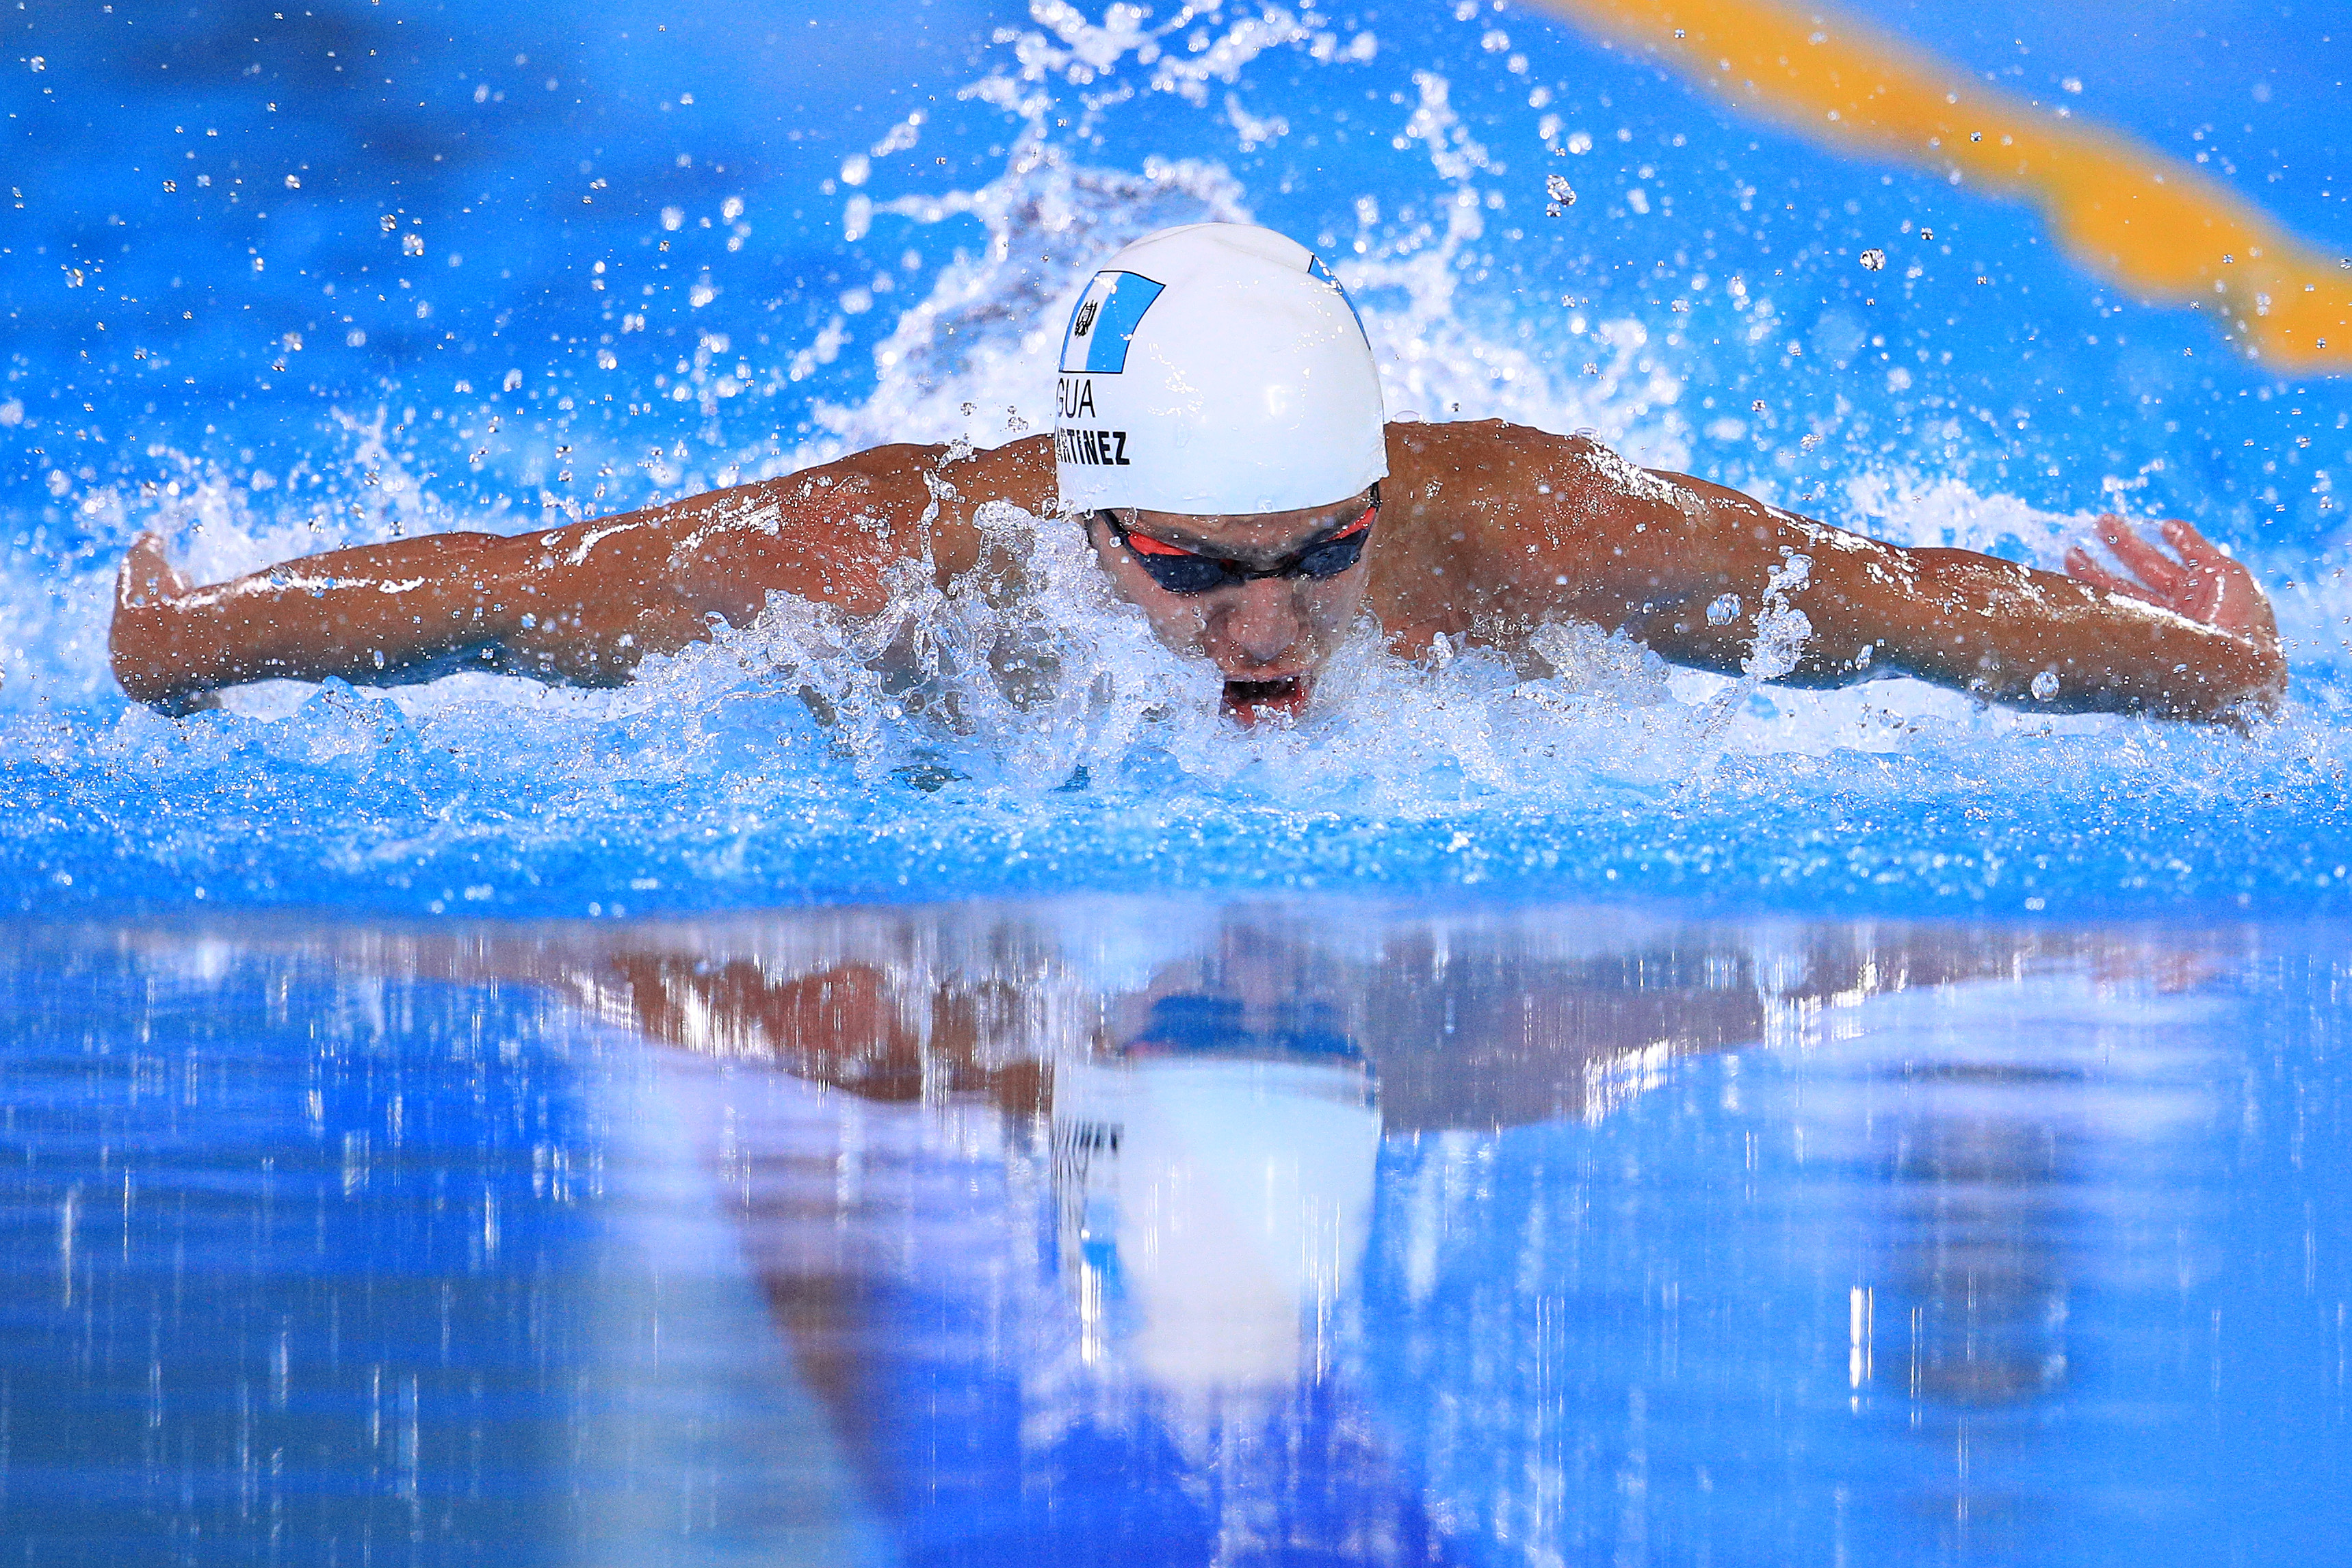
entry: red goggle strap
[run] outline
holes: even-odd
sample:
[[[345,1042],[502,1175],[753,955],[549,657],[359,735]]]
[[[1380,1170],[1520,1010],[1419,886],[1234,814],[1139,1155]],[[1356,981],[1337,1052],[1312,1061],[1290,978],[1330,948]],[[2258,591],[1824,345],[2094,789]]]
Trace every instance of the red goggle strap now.
[[[1196,556],[1198,552],[1184,550],[1148,536],[1129,531],[1126,536],[1127,545],[1138,554],[1161,557],[1181,558]],[[1317,542],[1321,545],[1351,537],[1366,530],[1376,518],[1379,505],[1375,502],[1368,506],[1363,514],[1351,524]]]

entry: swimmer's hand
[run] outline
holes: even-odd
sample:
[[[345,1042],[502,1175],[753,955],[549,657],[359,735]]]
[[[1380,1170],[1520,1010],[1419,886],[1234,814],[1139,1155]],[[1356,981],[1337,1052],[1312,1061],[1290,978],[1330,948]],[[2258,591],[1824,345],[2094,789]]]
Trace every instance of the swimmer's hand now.
[[[125,555],[118,573],[110,640],[114,674],[128,696],[171,716],[219,706],[217,696],[208,690],[192,691],[171,677],[168,666],[177,605],[193,584],[168,559],[162,536],[148,531],[140,534]]]
[[[2172,518],[2160,523],[2161,535],[2179,557],[2162,551],[2119,516],[2105,513],[2098,520],[2096,536],[2130,575],[2119,576],[2104,569],[2080,546],[2070,547],[2063,561],[2068,575],[2102,591],[2153,605],[2246,641],[2272,668],[2273,675],[2256,700],[2264,710],[2274,709],[2285,685],[2286,669],[2273,608],[2247,569],[2221,552],[2187,521]]]

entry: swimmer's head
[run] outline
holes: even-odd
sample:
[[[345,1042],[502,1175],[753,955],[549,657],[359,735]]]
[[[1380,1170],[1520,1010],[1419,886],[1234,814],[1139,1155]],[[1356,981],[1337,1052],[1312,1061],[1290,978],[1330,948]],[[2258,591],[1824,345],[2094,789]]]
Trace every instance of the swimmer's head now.
[[[1360,609],[1376,522],[1377,483],[1387,472],[1381,396],[1370,346],[1354,308],[1330,270],[1297,242],[1253,225],[1199,224],[1156,233],[1118,252],[1087,286],[1066,325],[1059,372],[1055,451],[1062,504],[1087,523],[1117,586],[1148,613],[1163,642],[1213,660],[1227,679],[1227,703],[1242,715],[1300,709],[1314,672],[1338,646]]]

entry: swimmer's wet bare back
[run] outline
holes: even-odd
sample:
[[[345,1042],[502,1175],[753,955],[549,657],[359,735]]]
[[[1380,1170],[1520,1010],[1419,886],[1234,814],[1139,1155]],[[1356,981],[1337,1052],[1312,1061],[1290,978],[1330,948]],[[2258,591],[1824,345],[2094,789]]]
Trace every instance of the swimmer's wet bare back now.
[[[2062,576],[1960,550],[1902,548],[1796,516],[1696,478],[1638,468],[1591,440],[1488,422],[1388,427],[1388,473],[1360,562],[1340,572],[1227,581],[1199,595],[1169,592],[1140,563],[1142,552],[1205,553],[1255,572],[1278,568],[1360,520],[1370,498],[1257,516],[1194,517],[1143,510],[1078,517],[1113,584],[1171,648],[1213,661],[1226,679],[1227,705],[1245,719],[1303,710],[1316,673],[1366,612],[1400,655],[1421,657],[1437,637],[1518,657],[1544,624],[1577,620],[1628,633],[1671,661],[1733,674],[1757,657],[1760,616],[1804,636],[1768,671],[1792,684],[1831,686],[1896,672],[1969,689],[1996,701],[2212,721],[2274,709],[2286,671],[2270,606],[2249,574],[2179,521],[2162,524],[2169,554],[2111,516],[2100,527],[2120,573],[2074,552]],[[751,622],[774,593],[829,603],[856,616],[881,611],[893,563],[924,559],[941,585],[980,563],[979,506],[1000,500],[1043,517],[1058,510],[1054,451],[1044,436],[960,458],[939,447],[883,447],[796,474],[627,514],[515,537],[452,533],[333,552],[204,587],[185,584],[151,534],[135,543],[119,574],[113,668],[131,697],[170,710],[194,706],[216,689],[274,677],[389,684],[465,666],[589,686],[624,683],[640,661]]]

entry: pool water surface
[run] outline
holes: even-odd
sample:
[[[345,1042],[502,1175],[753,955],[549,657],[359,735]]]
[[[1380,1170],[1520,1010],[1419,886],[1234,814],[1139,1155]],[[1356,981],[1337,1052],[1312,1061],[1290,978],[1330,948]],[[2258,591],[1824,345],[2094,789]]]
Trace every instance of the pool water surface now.
[[[2346,959],[2334,925],[2104,926],[1708,920],[1619,909],[1090,900],[603,923],[338,923],[268,918],[12,930],[9,948],[5,1528],[34,1561],[1069,1563],[2325,1563],[2347,1528]]]

